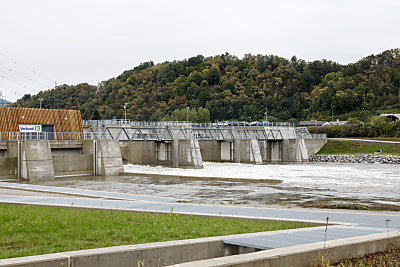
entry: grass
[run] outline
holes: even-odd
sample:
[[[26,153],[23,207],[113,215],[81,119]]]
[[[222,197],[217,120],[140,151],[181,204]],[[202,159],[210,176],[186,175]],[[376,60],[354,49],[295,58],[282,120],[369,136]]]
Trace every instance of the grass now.
[[[166,241],[256,232],[308,227],[301,223],[265,221],[255,221],[218,218],[205,218],[193,216],[183,216],[171,213],[167,215],[157,215],[146,213],[130,213],[121,211],[87,210],[13,205],[0,204],[0,259],[44,254],[104,247]]]
[[[375,253],[357,257],[358,258],[352,258],[346,259],[334,264],[324,263],[320,263],[316,266],[327,267],[331,267],[335,266],[344,267],[352,267],[387,266],[400,266],[400,250],[398,246],[394,246],[386,250]]]
[[[311,208],[332,209],[339,209],[356,210],[360,210],[379,211],[400,211],[400,207],[399,206],[389,205],[367,205],[356,203],[324,203],[320,202],[316,203],[310,202],[312,203],[309,202],[305,203],[295,203],[299,206],[305,208]]]
[[[395,145],[373,144],[364,144],[361,142],[354,141],[338,140],[329,140],[324,146],[317,154],[329,155],[340,154],[372,154],[376,152],[380,149],[382,149],[382,154],[400,155],[400,147]]]

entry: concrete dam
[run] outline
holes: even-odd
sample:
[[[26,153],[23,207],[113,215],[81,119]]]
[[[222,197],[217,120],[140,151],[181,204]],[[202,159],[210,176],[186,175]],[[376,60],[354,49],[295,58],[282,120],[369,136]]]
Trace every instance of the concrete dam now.
[[[228,128],[223,129],[207,128],[200,129],[194,128],[183,128],[119,127],[101,127],[92,129],[85,133],[75,133],[75,140],[61,140],[54,135],[44,140],[24,140],[20,137],[9,140],[0,141],[0,179],[24,179],[29,181],[52,180],[59,176],[88,174],[99,175],[119,175],[123,170],[123,162],[147,165],[160,165],[178,168],[203,168],[203,161],[227,162],[260,164],[301,162],[308,161],[308,157],[317,152],[326,143],[326,139],[297,138],[294,127],[267,127],[260,129],[250,128],[246,129]]]

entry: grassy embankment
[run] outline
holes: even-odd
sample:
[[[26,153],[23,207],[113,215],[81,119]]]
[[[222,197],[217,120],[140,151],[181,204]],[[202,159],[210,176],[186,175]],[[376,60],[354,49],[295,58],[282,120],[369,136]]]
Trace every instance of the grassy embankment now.
[[[176,240],[246,233],[268,231],[306,227],[308,226],[301,223],[283,222],[238,220],[219,218],[205,218],[193,216],[182,216],[172,213],[168,215],[157,215],[146,213],[129,213],[121,211],[88,210],[10,205],[0,204],[0,259],[86,249],[114,246]]]
[[[376,152],[380,149],[382,149],[382,154],[400,155],[400,146],[393,145],[387,144],[364,144],[361,142],[355,141],[337,140],[333,139],[328,141],[325,145],[317,154],[327,155],[327,154],[331,155],[338,154],[372,154]]]

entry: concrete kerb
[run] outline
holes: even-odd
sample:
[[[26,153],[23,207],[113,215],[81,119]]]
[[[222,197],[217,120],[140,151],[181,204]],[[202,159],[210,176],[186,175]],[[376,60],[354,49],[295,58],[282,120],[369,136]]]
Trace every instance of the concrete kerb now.
[[[146,266],[152,266],[169,265],[185,267],[192,267],[253,266],[311,266],[323,259],[332,262],[384,250],[394,243],[398,242],[397,230],[392,232],[316,243],[269,250],[237,255],[231,255],[237,253],[234,247],[224,247],[222,241],[227,238],[253,236],[261,235],[265,233],[256,233],[194,239],[113,247],[76,251],[0,260],[0,267],[17,266],[21,267],[54,266],[66,266],[70,267],[84,265],[89,267],[94,266],[135,266],[138,261],[144,261]],[[266,232],[270,234],[276,234],[300,231],[305,229],[295,229],[272,232]]]
[[[309,230],[312,228],[303,228],[299,229],[281,230],[277,231],[252,233],[192,239],[131,245],[92,249],[57,253],[0,260],[0,267],[17,266],[23,267],[40,266],[78,266],[85,263],[89,266],[115,266],[116,261],[120,261],[121,266],[129,266],[136,265],[137,261],[144,261],[150,263],[157,264],[158,258],[169,265],[185,262],[181,260],[196,261],[206,259],[212,259],[237,254],[237,248],[233,246],[224,246],[223,240],[229,238],[252,237],[266,234],[270,235],[286,233],[290,233]],[[186,255],[186,259],[180,258],[183,256],[179,253],[183,250],[188,250],[189,247],[193,256]],[[111,261],[104,258],[109,257],[115,258]],[[324,229],[324,227],[317,227],[311,229]],[[165,258],[165,255],[169,255],[169,259]]]
[[[234,255],[226,257],[179,264],[173,265],[181,267],[212,267],[235,266],[262,266],[266,267],[271,266],[313,266],[324,259],[325,264],[328,260],[331,264],[347,258],[354,258],[363,255],[382,251],[399,242],[398,231],[392,231],[392,232],[352,238],[348,238],[302,245],[269,250],[239,255]]]

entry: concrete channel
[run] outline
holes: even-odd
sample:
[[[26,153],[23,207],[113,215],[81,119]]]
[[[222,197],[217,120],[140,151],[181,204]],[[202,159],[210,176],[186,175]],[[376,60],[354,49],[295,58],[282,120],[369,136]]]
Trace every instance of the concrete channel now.
[[[65,188],[50,187],[26,184],[0,183],[0,187],[83,196],[92,198],[68,198],[68,196],[57,198],[13,196],[0,196],[0,203],[23,204],[46,206],[71,207],[72,201],[75,208],[120,210],[130,212],[170,213],[172,207],[175,214],[235,218],[257,220],[301,221],[315,226],[310,228],[205,238],[104,248],[68,252],[0,260],[0,267],[11,266],[35,267],[42,266],[66,266],[70,267],[83,266],[136,266],[142,261],[146,267],[154,266],[311,266],[326,256],[331,262],[342,259],[375,252],[385,249],[392,244],[400,244],[399,230],[400,216],[396,214],[356,213],[325,210],[303,210],[217,206],[182,203],[179,199],[157,198],[135,195]],[[328,229],[325,234],[326,217],[329,217]]]

